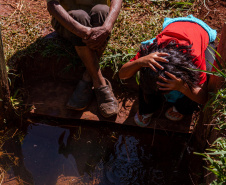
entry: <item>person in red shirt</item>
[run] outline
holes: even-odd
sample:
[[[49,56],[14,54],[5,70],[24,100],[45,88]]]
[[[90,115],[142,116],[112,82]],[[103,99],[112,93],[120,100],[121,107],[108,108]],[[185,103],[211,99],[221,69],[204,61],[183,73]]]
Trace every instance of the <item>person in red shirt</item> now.
[[[199,104],[205,104],[207,100],[207,78],[206,73],[193,71],[189,68],[194,68],[204,70],[206,70],[205,51],[209,43],[209,36],[207,31],[203,27],[196,23],[183,21],[184,22],[174,22],[170,24],[158,35],[154,41],[154,43],[142,46],[140,50],[135,57],[125,64],[122,67],[119,72],[119,77],[122,79],[126,79],[131,77],[138,71],[140,71],[139,110],[135,116],[134,119],[138,125],[143,127],[147,126],[150,122],[152,114],[159,108],[165,100],[164,94],[176,94],[177,98],[174,100],[173,105],[165,114],[168,119],[175,120],[181,120],[185,114],[191,114],[196,109]]]

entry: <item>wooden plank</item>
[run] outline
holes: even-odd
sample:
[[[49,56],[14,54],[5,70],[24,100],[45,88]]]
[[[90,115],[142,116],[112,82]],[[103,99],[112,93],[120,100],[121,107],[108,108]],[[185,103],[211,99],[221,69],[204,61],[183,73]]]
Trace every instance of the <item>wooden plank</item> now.
[[[46,80],[46,79],[42,81],[36,81],[33,86],[30,86],[29,91],[29,96],[27,102],[28,105],[32,105],[34,109],[30,112],[35,115],[50,116],[57,118],[76,119],[95,121],[115,122],[114,123],[127,125],[136,126],[133,118],[138,108],[138,99],[134,93],[130,94],[123,94],[123,92],[118,89],[120,87],[114,87],[116,96],[119,102],[120,111],[118,115],[107,119],[100,115],[97,108],[95,97],[89,106],[85,110],[81,111],[70,110],[66,108],[66,104],[69,98],[73,92],[75,86],[73,85],[71,81],[60,81]],[[167,107],[166,105],[163,110],[155,113],[149,128],[161,129],[162,130],[178,132],[185,133],[191,133],[195,124],[191,120],[191,116],[186,116],[183,120],[176,122],[171,121],[163,117]]]

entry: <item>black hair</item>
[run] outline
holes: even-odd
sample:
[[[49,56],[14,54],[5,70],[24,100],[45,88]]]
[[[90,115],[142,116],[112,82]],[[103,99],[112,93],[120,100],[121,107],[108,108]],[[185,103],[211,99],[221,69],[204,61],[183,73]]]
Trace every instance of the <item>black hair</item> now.
[[[199,77],[199,72],[190,69],[196,69],[196,67],[193,63],[192,61],[194,57],[191,55],[192,49],[191,50],[192,45],[187,46],[181,45],[172,41],[168,43],[163,43],[159,45],[158,45],[156,39],[152,45],[142,45],[140,49],[141,57],[156,52],[164,52],[169,54],[169,56],[162,57],[169,60],[169,63],[160,62],[160,65],[164,67],[163,71],[157,68],[155,68],[159,71],[157,73],[152,70],[151,68],[147,67],[145,67],[141,68],[140,73],[140,86],[145,94],[148,94],[159,93],[158,86],[156,83],[158,81],[162,81],[159,79],[159,75],[169,79],[169,78],[165,73],[165,71],[167,71],[179,78],[181,78],[189,87],[190,88],[197,86],[200,80]],[[159,91],[162,92],[164,91]]]

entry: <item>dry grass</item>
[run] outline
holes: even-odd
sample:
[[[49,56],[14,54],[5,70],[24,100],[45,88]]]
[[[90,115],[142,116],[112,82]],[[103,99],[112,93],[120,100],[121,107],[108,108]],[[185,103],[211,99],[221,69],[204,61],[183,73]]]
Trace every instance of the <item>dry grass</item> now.
[[[16,52],[25,48],[34,42],[38,38],[52,31],[50,23],[50,17],[46,9],[46,2],[44,1],[12,0],[0,0],[1,5],[3,8],[1,15],[1,22],[2,36],[4,47],[5,56],[6,60],[7,60]]]
[[[115,24],[108,46],[106,49],[101,62],[103,65],[103,67],[108,66],[112,67],[113,70],[117,72],[117,69],[123,64],[133,57],[139,49],[141,42],[152,38],[156,36],[162,29],[162,24],[164,20],[164,17],[171,17],[186,16],[190,14],[194,11],[195,4],[196,3],[192,4],[193,1],[184,1],[184,4],[170,3],[172,2],[167,0],[159,1],[148,1],[149,3],[145,1],[140,1],[136,0],[132,1],[126,0],[124,3],[117,21]]]
[[[3,183],[5,171],[0,167],[0,185]]]
[[[161,30],[161,26],[163,21],[163,17],[172,17],[190,14],[193,10],[192,0],[186,0],[184,4],[175,4],[167,0],[159,1],[149,1],[149,2],[134,0],[135,1],[124,0],[123,6],[119,17],[116,23],[108,46],[103,57],[114,55],[118,53],[124,54],[133,53],[138,50],[140,42],[153,37]],[[53,31],[50,24],[50,16],[46,9],[46,3],[44,0],[40,1],[32,0],[0,0],[2,7],[1,19],[2,31],[2,36],[6,61],[14,54],[19,51],[24,49],[41,37]]]

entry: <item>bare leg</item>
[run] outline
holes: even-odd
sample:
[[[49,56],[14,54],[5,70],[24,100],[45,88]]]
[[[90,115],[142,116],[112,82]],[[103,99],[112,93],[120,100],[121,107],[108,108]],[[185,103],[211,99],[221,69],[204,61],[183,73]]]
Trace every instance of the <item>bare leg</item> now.
[[[105,79],[102,75],[99,65],[99,61],[100,57],[103,53],[104,47],[99,51],[94,51],[89,48],[86,46],[75,46],[76,51],[86,67],[86,71],[83,75],[83,81],[87,81],[89,82],[91,78],[92,80],[97,100],[98,107],[100,112],[103,116],[107,118],[109,117],[117,114],[119,110],[118,109],[118,102],[114,95],[112,91],[112,88],[109,81]]]
[[[107,45],[107,41],[106,40],[105,46],[100,49],[101,50],[95,51],[97,56],[98,61],[100,61],[100,59]],[[83,80],[88,82],[92,81],[92,78],[90,76],[88,70],[87,72],[87,68],[83,75],[83,79],[82,77]]]
[[[94,90],[96,95],[97,102],[99,110],[102,115],[103,116],[107,118],[109,117],[117,114],[119,110],[118,107],[118,102],[113,93],[111,85],[109,81],[103,77],[99,66],[99,61],[100,57],[99,56],[101,55],[100,51],[94,51],[89,48],[86,46],[75,46],[75,48],[79,56],[83,62],[86,68],[86,70],[84,74],[83,75],[83,80],[80,80],[72,96],[69,100],[67,104],[67,107],[71,109],[78,110],[82,110],[87,107],[92,98],[92,85],[94,86]],[[92,81],[93,83],[90,82]]]
[[[98,88],[102,86],[106,86],[106,82],[103,76],[102,75],[99,65],[99,58],[96,53],[96,52],[90,49],[86,46],[75,46],[75,48],[79,56],[83,62],[86,68],[86,72],[83,75],[83,79],[84,81],[88,81],[92,80],[94,88]]]

